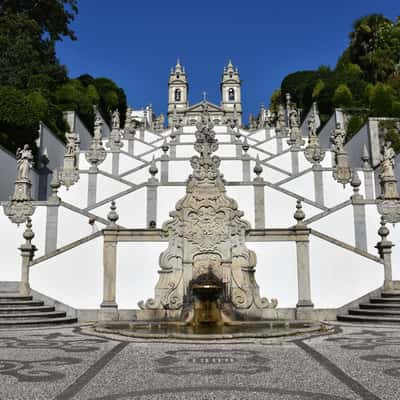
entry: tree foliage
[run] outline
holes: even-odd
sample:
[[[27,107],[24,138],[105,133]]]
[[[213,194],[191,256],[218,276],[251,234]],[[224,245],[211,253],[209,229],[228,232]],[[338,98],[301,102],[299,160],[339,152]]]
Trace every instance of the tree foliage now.
[[[400,19],[393,21],[380,14],[371,14],[359,19],[354,22],[353,29],[349,35],[349,45],[340,56],[334,69],[323,66],[314,71],[300,71],[287,75],[281,83],[281,91],[283,95],[289,91],[300,108],[306,110],[310,108],[313,101],[317,101],[322,120],[326,120],[336,107],[342,107],[348,113],[354,116],[349,123],[349,129],[354,130],[369,116],[383,117],[400,116]],[[284,101],[283,96],[280,101]]]
[[[77,38],[70,25],[78,11],[77,0],[0,0],[0,143],[12,151],[25,143],[29,143],[33,148],[37,136],[39,120],[43,122],[63,140],[67,127],[63,117],[63,111],[75,110],[90,130],[94,121],[94,111],[93,106],[97,106],[107,121],[111,112],[119,107],[122,120],[127,109],[125,92],[108,78],[96,79],[87,74],[75,79],[68,78],[65,66],[61,65],[56,55],[55,43],[65,37],[73,40]]]

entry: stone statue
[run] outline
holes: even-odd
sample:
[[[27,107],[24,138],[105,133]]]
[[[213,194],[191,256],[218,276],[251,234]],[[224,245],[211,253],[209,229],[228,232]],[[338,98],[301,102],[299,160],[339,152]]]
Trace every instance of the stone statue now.
[[[395,153],[393,149],[390,141],[386,141],[383,146],[382,150],[381,163],[381,172],[380,176],[383,177],[393,177],[394,175]]]
[[[18,148],[16,153],[17,165],[17,180],[29,180],[30,178],[30,172],[33,166],[33,157],[32,152],[29,148],[29,145],[25,144],[23,148],[24,149]]]
[[[277,128],[281,130],[283,130],[285,127],[286,129],[285,111],[283,106],[281,105],[279,105],[277,117]]]
[[[33,215],[35,208],[32,203],[32,198],[31,189],[32,185],[30,177],[30,173],[33,166],[33,157],[32,152],[29,148],[29,145],[25,144],[23,148],[18,148],[16,153],[17,167],[17,174],[14,186],[14,192],[9,202],[4,205],[4,214],[9,217],[12,222],[17,224],[24,223],[29,216]]]
[[[344,186],[352,180],[353,173],[350,167],[348,158],[347,153],[344,147],[346,132],[342,127],[340,123],[337,123],[332,135],[331,140],[334,145],[335,161],[335,166],[333,169],[333,176],[336,181],[340,183]]]
[[[336,123],[336,127],[333,133],[332,139],[331,139],[335,147],[335,151],[338,152],[343,152],[344,150],[344,145],[346,133],[344,129],[343,130],[340,123]]]
[[[380,214],[385,217],[386,221],[390,222],[394,224],[400,221],[400,198],[397,187],[397,180],[394,173],[395,159],[395,154],[390,141],[384,141],[381,151],[381,159],[379,179],[380,181],[381,192],[377,199],[377,209]]]
[[[289,119],[289,123],[291,128],[298,128],[298,113],[296,109],[294,108],[292,108],[290,112]]]
[[[120,114],[117,108],[112,114],[112,128],[115,129],[119,129],[120,127]]]
[[[103,121],[101,117],[97,112],[96,114],[94,126],[94,139],[101,140],[102,138],[102,129]]]
[[[309,137],[316,137],[317,135],[317,131],[315,117],[313,112],[308,120],[308,125]]]
[[[65,155],[75,155],[76,151],[76,145],[77,137],[76,133],[72,132],[67,132],[66,135],[67,142],[66,147]]]

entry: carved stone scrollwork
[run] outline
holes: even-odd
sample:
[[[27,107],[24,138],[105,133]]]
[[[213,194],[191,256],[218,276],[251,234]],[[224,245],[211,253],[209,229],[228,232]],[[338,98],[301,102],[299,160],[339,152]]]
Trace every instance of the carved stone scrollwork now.
[[[31,189],[32,185],[30,175],[33,164],[33,155],[28,145],[24,145],[23,149],[18,148],[16,155],[17,163],[17,176],[14,185],[14,192],[9,202],[4,205],[4,214],[9,217],[12,222],[17,224],[24,223],[28,217],[32,216],[35,210],[35,208],[32,203],[32,198]]]
[[[163,224],[162,228],[169,240],[167,249],[161,253],[159,261],[159,280],[155,289],[155,297],[139,304],[141,309],[179,309],[183,307],[190,287],[190,283],[183,272],[189,268],[191,278],[205,268],[210,268],[214,275],[221,278],[227,288],[228,298],[224,299],[240,309],[258,309],[276,307],[277,300],[270,301],[260,297],[259,289],[254,276],[256,261],[255,253],[247,248],[245,242],[246,231],[250,228],[250,224],[242,218],[244,213],[239,210],[236,201],[227,196],[223,177],[219,170],[220,158],[212,153],[219,149],[212,123],[209,118],[206,104],[204,107],[201,120],[197,125],[195,149],[200,155],[191,158],[193,174],[189,176],[185,196],[177,202],[175,210],[170,213],[171,219]]]

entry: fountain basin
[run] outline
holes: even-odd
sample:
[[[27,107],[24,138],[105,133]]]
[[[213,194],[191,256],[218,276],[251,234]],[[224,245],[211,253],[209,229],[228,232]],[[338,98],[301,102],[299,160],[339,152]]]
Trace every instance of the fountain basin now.
[[[298,321],[270,320],[272,321],[237,321],[225,322],[221,325],[209,324],[202,324],[198,326],[185,322],[177,321],[113,321],[98,323],[94,328],[96,332],[117,335],[134,338],[153,339],[203,340],[219,340],[249,338],[270,338],[315,333],[325,333],[330,329],[320,322]]]

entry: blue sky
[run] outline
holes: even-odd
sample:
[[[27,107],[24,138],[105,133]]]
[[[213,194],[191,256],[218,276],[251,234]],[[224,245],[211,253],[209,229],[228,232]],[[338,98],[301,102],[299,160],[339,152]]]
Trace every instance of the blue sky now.
[[[369,13],[379,12],[393,19],[400,14],[399,0],[338,0],[332,1],[302,0],[270,1],[266,0],[194,1],[179,1],[157,0],[149,1],[127,0],[78,0],[79,14],[72,26],[78,37],[77,41],[64,40],[57,47],[59,59],[67,66],[71,78],[87,72],[95,77],[105,76],[111,78],[126,91],[129,104],[136,108],[152,103],[156,113],[167,112],[167,87],[169,70],[179,56],[189,75],[189,99],[192,104],[200,100],[205,90],[208,100],[220,104],[219,85],[223,67],[230,58],[239,69],[243,83],[242,93],[245,115],[257,112],[261,101],[268,105],[270,96],[274,89],[279,87],[282,80],[287,74],[299,70],[315,69],[322,64],[334,66],[338,57],[347,45],[349,33],[354,20]]]

